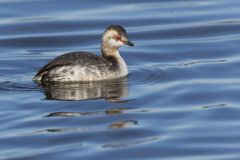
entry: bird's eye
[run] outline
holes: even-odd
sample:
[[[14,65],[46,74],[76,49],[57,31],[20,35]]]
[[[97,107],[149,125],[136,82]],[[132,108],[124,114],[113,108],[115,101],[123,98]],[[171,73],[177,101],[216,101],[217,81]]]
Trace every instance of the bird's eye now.
[[[121,41],[122,40],[120,36],[116,36],[115,38],[117,41]]]

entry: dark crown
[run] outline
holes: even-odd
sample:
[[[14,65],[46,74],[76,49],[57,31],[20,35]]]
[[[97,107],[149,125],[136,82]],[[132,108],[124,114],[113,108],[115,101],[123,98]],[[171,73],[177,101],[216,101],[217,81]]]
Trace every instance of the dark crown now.
[[[118,25],[111,25],[112,26],[108,26],[106,29],[106,31],[109,30],[115,30],[120,34],[126,34],[126,31],[122,26]]]

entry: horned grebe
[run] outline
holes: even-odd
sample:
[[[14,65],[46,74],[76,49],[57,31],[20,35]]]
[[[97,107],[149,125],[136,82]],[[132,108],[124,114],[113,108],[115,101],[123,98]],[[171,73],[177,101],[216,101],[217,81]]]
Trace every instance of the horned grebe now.
[[[120,78],[126,76],[128,73],[127,65],[123,59],[120,55],[118,51],[119,48],[124,45],[134,46],[135,45],[128,40],[126,30],[122,26],[116,25],[108,26],[102,36],[101,50],[102,54],[100,57],[92,53],[81,51],[67,53],[59,56],[54,59],[40,69],[33,79],[36,83],[53,82],[66,82],[89,81],[97,81],[101,80],[110,79]]]

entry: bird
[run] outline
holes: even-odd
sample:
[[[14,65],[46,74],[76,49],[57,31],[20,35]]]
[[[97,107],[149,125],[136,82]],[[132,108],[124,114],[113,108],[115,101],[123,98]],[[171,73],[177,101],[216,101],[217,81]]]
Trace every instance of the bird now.
[[[128,76],[128,69],[126,64],[124,60],[121,56],[119,52],[119,48],[124,45],[133,46],[135,45],[128,40],[127,31],[120,25],[111,25],[107,27],[102,35],[102,39],[100,50],[101,48],[101,55],[97,55],[93,53],[84,51],[77,51],[66,53],[55,58],[41,68],[34,77],[32,80],[39,84],[49,82],[78,82],[99,81],[111,79],[115,79]]]

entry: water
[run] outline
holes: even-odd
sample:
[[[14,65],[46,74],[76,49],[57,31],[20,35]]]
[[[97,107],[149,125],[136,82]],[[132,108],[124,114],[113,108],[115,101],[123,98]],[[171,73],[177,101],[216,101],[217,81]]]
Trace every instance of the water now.
[[[240,32],[240,0],[197,0],[125,1],[103,1],[50,0],[0,0],[0,125],[0,160],[29,160],[56,159],[60,160],[99,159],[110,159],[121,160],[125,159],[148,160],[152,159],[183,160],[240,160],[240,102],[239,98],[240,90],[240,58],[239,54]],[[92,84],[77,84],[41,87],[30,81],[38,69],[54,57],[66,52],[80,50],[85,50],[99,53],[100,38],[104,28],[112,24],[122,24],[128,32],[130,40],[135,43],[136,47],[121,47],[121,53],[128,65],[130,74],[127,78],[120,81]]]

